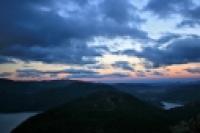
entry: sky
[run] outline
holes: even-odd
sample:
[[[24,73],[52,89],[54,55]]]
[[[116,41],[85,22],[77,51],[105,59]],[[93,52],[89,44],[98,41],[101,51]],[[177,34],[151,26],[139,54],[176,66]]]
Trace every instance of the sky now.
[[[200,79],[200,0],[19,0],[0,0],[0,78],[7,78],[15,80],[44,80],[67,79],[102,82],[123,82],[170,79]]]

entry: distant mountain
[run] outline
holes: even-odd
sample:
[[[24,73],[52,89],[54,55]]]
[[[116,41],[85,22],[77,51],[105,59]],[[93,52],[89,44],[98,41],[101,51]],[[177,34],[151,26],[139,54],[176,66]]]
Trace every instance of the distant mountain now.
[[[200,82],[198,81],[192,81],[194,82],[189,82],[181,83],[183,82],[171,83],[128,83],[112,84],[112,86],[124,92],[126,92],[140,99],[153,104],[156,105],[160,106],[160,103],[163,101],[169,102],[176,103],[176,102],[185,104],[196,101],[200,101]]]
[[[124,133],[169,133],[168,122],[164,116],[165,112],[139,100],[128,94],[117,91],[105,90],[107,91],[99,91],[79,99],[70,102],[62,106],[48,111],[40,114],[29,119],[14,130],[12,133],[56,133],[54,132],[63,133]]]
[[[69,80],[64,80],[42,81],[14,81],[10,80],[0,79],[0,112],[13,112],[36,111],[44,111],[54,107],[59,106],[69,101],[94,92],[101,90],[114,89],[122,91],[130,94],[144,101],[161,107],[161,102],[163,101],[175,103],[183,103],[183,104],[192,102],[196,101],[200,101],[200,82],[175,83],[171,84],[161,83],[133,83],[107,84],[91,83]]]
[[[166,85],[167,84],[150,83],[120,83],[116,84],[113,84],[111,85],[121,91],[128,93],[140,99],[141,100],[151,103],[156,104],[160,102],[162,100],[160,100],[163,94],[165,94],[171,86],[173,86],[172,84]]]
[[[165,101],[170,101],[174,102],[187,103],[196,102],[196,101],[200,102],[200,82],[196,83],[184,84],[179,85],[181,86],[176,86],[174,87],[169,91],[162,96],[162,99]]]
[[[44,111],[54,107],[56,107],[65,103],[69,101],[91,93],[100,90],[108,89],[113,89],[111,86],[102,84],[87,83],[85,82],[66,80],[44,81],[37,82],[39,81],[32,81],[28,82],[5,80],[1,79],[0,82],[0,112],[15,112],[36,111]]]

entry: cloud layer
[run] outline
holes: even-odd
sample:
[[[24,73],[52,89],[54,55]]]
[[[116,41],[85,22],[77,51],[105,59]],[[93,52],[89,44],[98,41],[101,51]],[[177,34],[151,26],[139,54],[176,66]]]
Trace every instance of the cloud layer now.
[[[192,37],[188,37],[186,38],[180,38],[173,40],[166,45],[168,46],[162,47],[146,47],[140,52],[138,52],[134,50],[127,50],[122,52],[122,54],[144,58],[151,62],[154,67],[166,66],[176,64],[182,64],[196,62],[200,62],[200,38]],[[160,42],[160,40],[164,41],[162,40],[164,39],[159,39],[158,42]]]
[[[184,18],[181,23],[180,22],[177,26],[179,27],[186,26],[194,27],[196,25],[200,25],[200,13],[199,15],[200,9],[200,4],[198,0],[150,0],[148,4],[146,5],[145,10],[153,12],[155,14],[161,18],[164,18],[169,17],[173,15],[179,15]]]
[[[86,0],[82,1],[78,1],[48,0],[41,1],[37,0],[14,0],[10,2],[2,0],[0,4],[0,15],[1,19],[0,24],[1,29],[0,34],[1,38],[0,40],[1,48],[0,52],[2,56],[20,59],[27,61],[42,61],[48,63],[83,64],[88,62],[83,59],[102,55],[97,48],[95,49],[87,46],[87,41],[97,36],[106,36],[110,37],[117,36],[130,36],[134,38],[148,39],[147,33],[146,33],[138,28],[142,20],[137,14],[137,9],[127,0],[122,0],[116,1],[112,0],[104,1],[98,1],[90,2]],[[130,27],[127,23],[133,23],[136,25]],[[116,4],[115,8],[113,8],[113,4]]]
[[[66,0],[14,0],[10,1],[6,0],[0,0],[0,69],[1,77],[7,77],[11,76],[11,71],[15,73],[19,77],[23,78],[30,77],[30,78],[43,77],[42,75],[47,75],[51,77],[56,77],[61,74],[68,74],[67,78],[100,78],[123,77],[127,77],[135,75],[139,77],[145,77],[149,75],[147,71],[151,71],[151,76],[165,76],[162,72],[155,70],[164,67],[185,64],[196,63],[200,63],[200,34],[199,30],[200,26],[200,2],[197,0],[157,0],[137,1],[133,2],[130,0]],[[40,65],[32,65],[36,62],[41,63],[49,69],[50,64],[53,71],[43,70]],[[196,74],[196,70],[189,68],[183,70],[191,74]],[[59,71],[56,65],[64,65],[66,69]],[[24,69],[23,65],[29,65],[31,69]],[[12,64],[10,72],[7,68]]]

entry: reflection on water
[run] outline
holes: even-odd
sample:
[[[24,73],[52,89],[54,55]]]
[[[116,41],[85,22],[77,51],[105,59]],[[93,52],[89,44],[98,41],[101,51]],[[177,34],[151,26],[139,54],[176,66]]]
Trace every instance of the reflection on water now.
[[[0,133],[10,133],[10,131],[20,124],[22,122],[28,118],[37,114],[38,113],[27,112],[29,113],[24,112],[22,113],[0,113]]]
[[[164,102],[165,101],[161,102],[163,106],[164,109],[167,110],[171,110],[169,109],[185,106],[183,105],[178,103],[174,103]]]

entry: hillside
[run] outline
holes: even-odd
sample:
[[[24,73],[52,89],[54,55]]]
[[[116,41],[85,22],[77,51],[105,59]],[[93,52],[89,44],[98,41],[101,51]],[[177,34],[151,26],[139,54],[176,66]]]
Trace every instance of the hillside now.
[[[47,110],[51,108],[56,107],[65,103],[69,101],[91,93],[96,91],[105,89],[108,90],[113,88],[109,86],[102,84],[96,84],[83,82],[66,80],[49,81],[33,82],[35,81],[25,82],[17,82],[9,80],[0,80],[0,106],[1,104],[0,112],[13,112],[38,111],[42,111]]]
[[[38,115],[29,119],[14,130],[12,133],[53,133],[57,132],[62,133],[75,133],[79,132],[84,133],[133,133],[163,133],[168,132],[168,128],[167,121],[164,116],[163,118],[164,112],[141,101],[136,98],[132,97],[131,95],[116,91],[110,91],[100,91],[74,101],[57,108]]]

